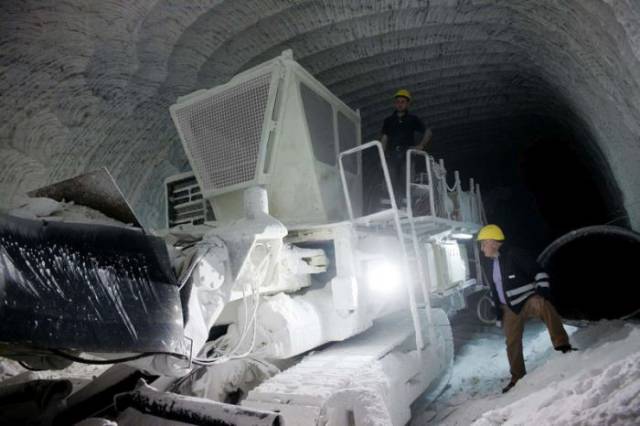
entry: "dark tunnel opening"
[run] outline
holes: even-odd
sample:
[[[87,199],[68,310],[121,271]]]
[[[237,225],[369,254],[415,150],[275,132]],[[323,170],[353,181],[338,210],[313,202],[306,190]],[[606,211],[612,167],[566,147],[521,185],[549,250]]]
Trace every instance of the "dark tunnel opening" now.
[[[472,134],[473,142],[442,139],[433,141],[432,154],[438,158],[444,158],[449,170],[459,169],[464,182],[471,176],[481,184],[483,199],[489,221],[500,224],[515,244],[539,253],[552,241],[569,231],[591,225],[612,224],[629,227],[624,217],[619,190],[611,185],[612,179],[606,163],[597,160],[597,151],[574,132],[550,117],[532,115],[512,119],[481,123],[468,133]]]
[[[493,149],[473,152],[468,156],[476,164],[483,164],[485,169],[475,166],[477,179],[486,185],[488,221],[500,224],[514,244],[538,253],[555,240],[575,230],[592,225],[618,224],[629,226],[620,214],[621,198],[616,188],[611,188],[606,164],[599,164],[588,154],[586,143],[576,137],[576,133],[556,124],[553,120],[533,117],[525,121],[521,130],[511,132],[516,143],[511,147],[502,147],[494,142]],[[583,237],[567,243],[553,252],[546,266],[552,278],[552,298],[563,318],[593,320],[620,318],[628,315],[640,308],[638,293],[633,285],[635,274],[632,260],[640,257],[640,241],[618,233],[590,233]],[[462,169],[473,169],[467,160],[458,165]]]
[[[533,114],[505,120],[499,119],[466,124],[453,129],[434,129],[434,140],[428,152],[436,158],[444,158],[448,171],[459,170],[466,191],[468,179],[472,177],[481,184],[483,199],[489,222],[499,224],[511,242],[537,255],[555,240],[569,232],[592,225],[614,224],[629,227],[622,213],[622,197],[612,181],[606,162],[598,160],[597,150],[583,137],[585,129],[570,129],[551,117]],[[552,277],[553,296],[559,311],[565,318],[592,320],[618,318],[629,314],[638,308],[638,298],[632,287],[634,276],[632,259],[640,254],[638,242],[612,235],[593,235],[560,248],[547,263]],[[373,161],[365,159],[365,165]]]
[[[526,149],[531,146],[536,138],[556,132],[558,127],[554,121],[548,118],[534,115],[506,119],[497,119],[469,125],[462,139],[456,138],[456,132],[460,129],[449,130],[454,138],[433,139],[432,154],[437,158],[444,158],[448,171],[459,170],[466,190],[468,179],[473,177],[481,186],[483,202],[489,222],[499,224],[514,244],[534,252],[540,252],[553,238],[549,231],[548,220],[538,206],[535,194],[527,185],[526,173],[523,165]]]
[[[586,149],[569,131],[541,135],[524,148],[521,154],[520,168],[525,185],[535,199],[536,205],[548,229],[548,237],[555,239],[570,231],[587,226],[617,222],[615,216],[619,211],[615,207],[618,202],[616,194],[605,193],[606,168],[599,170],[597,165],[589,161],[581,150]]]
[[[552,298],[557,309],[564,318],[592,320],[624,318],[638,313],[640,309],[640,290],[637,285],[637,259],[640,259],[640,234],[619,227],[607,226],[593,226],[574,231],[554,241],[541,255],[539,260],[542,266],[549,272],[552,279]]]
[[[481,150],[471,151],[464,160],[452,159],[448,162],[463,170],[470,170],[485,187],[485,200],[489,222],[499,223],[504,229],[510,242],[538,254],[555,240],[573,231],[592,225],[616,224],[629,227],[621,214],[621,197],[616,188],[611,187],[606,164],[599,164],[583,140],[578,139],[575,132],[557,124],[553,119],[531,117],[522,121],[520,129],[510,129],[510,139],[515,143],[510,147],[495,141]],[[552,278],[552,298],[563,318],[593,320],[620,318],[628,315],[640,308],[638,293],[633,285],[635,278],[633,259],[640,258],[640,241],[618,233],[591,233],[568,243],[552,253],[546,266]],[[452,156],[443,149],[442,157]]]

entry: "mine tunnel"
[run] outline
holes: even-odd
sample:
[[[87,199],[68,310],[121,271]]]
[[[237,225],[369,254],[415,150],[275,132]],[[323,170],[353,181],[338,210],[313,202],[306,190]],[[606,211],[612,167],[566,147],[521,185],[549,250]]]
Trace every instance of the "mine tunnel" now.
[[[461,1],[398,4],[381,2],[361,7],[282,2],[272,6],[227,2],[202,10],[186,6],[178,8],[180,19],[169,22],[174,6],[141,4],[133,11],[104,5],[91,12],[75,9],[42,8],[30,2],[3,5],[3,30],[12,35],[4,41],[2,195],[7,205],[23,192],[102,166],[107,166],[146,225],[159,226],[163,193],[158,182],[189,167],[165,111],[176,98],[194,90],[213,86],[289,47],[298,61],[352,108],[361,110],[363,141],[379,139],[382,120],[391,112],[390,97],[398,87],[410,89],[415,99],[411,111],[423,118],[435,135],[430,152],[481,185],[489,220],[503,225],[512,240],[538,253],[555,238],[586,225],[611,224],[637,230],[639,204],[637,72],[636,7],[624,3],[610,5],[600,1],[560,4],[541,2],[531,10],[525,2],[476,3]],[[624,278],[610,284],[627,291]],[[159,28],[171,26],[171,37]],[[82,44],[73,40],[81,33]]]
[[[552,299],[561,315],[567,320],[637,319],[640,303],[636,264],[640,256],[640,35],[640,3],[629,0],[534,0],[292,1],[159,1],[43,2],[29,0],[0,3],[1,40],[0,115],[0,213],[21,204],[30,191],[106,167],[143,228],[164,229],[168,179],[193,169],[170,114],[170,107],[194,92],[224,85],[235,76],[290,50],[295,61],[357,115],[362,143],[380,139],[383,120],[393,112],[393,96],[399,88],[411,91],[410,112],[418,116],[434,134],[426,152],[461,174],[461,190],[470,191],[469,178],[479,185],[487,223],[500,224],[509,242],[533,253],[552,278]],[[377,157],[363,156],[361,182],[366,202]],[[250,129],[250,116],[241,109],[215,113]],[[299,248],[326,251],[335,265],[339,247],[301,242]]]

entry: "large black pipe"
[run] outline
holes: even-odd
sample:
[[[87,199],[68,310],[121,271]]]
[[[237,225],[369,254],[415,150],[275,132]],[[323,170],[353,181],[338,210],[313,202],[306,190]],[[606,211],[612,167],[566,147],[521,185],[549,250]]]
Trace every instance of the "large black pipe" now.
[[[582,320],[617,319],[637,315],[640,309],[640,234],[621,227],[602,225],[582,228],[568,233],[551,243],[538,257],[539,264],[551,275],[551,292],[553,301],[558,311],[564,318]]]

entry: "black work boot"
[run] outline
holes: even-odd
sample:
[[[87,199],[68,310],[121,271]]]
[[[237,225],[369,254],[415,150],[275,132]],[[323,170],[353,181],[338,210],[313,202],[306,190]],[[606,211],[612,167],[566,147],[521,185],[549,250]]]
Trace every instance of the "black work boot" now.
[[[511,380],[502,390],[502,393],[506,393],[507,392],[516,385],[516,381]]]
[[[574,347],[573,347],[569,344],[565,345],[563,345],[553,348],[557,351],[561,351],[563,353],[567,353],[573,351],[577,351],[578,349]]]

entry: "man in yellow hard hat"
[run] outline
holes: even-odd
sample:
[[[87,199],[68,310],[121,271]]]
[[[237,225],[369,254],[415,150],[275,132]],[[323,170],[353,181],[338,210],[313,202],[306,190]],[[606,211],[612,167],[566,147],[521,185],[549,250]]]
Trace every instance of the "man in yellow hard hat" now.
[[[384,120],[382,129],[381,142],[385,150],[391,178],[398,198],[404,197],[405,179],[406,151],[411,148],[425,150],[432,139],[432,131],[428,129],[420,118],[408,111],[411,101],[411,93],[405,89],[399,89],[394,96],[394,112]]]
[[[502,392],[510,390],[526,373],[523,354],[522,341],[525,321],[530,318],[540,318],[546,325],[554,348],[564,353],[573,350],[569,342],[569,338],[563,326],[559,315],[549,300],[549,276],[541,270],[534,258],[522,251],[505,243],[504,232],[496,225],[492,224],[483,227],[477,236],[483,255],[481,263],[484,278],[490,288],[494,303],[499,324],[502,322],[506,340],[507,353],[510,366],[511,380]]]

